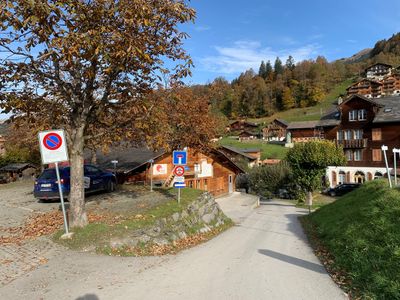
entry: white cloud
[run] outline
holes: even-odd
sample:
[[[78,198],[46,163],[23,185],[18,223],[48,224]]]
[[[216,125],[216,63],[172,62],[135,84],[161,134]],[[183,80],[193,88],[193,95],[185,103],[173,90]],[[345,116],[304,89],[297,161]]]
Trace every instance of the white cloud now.
[[[358,41],[353,39],[349,39],[347,40],[346,41],[346,42],[354,44],[358,42]]]
[[[230,47],[215,46],[218,55],[205,57],[200,59],[201,68],[211,72],[226,74],[230,74],[242,72],[250,68],[251,68],[257,71],[262,60],[265,61],[270,60],[272,65],[278,56],[284,63],[290,54],[296,62],[314,57],[318,54],[317,50],[321,47],[317,44],[310,44],[295,48],[275,50],[270,47],[262,47],[262,44],[258,41],[249,41],[241,40],[236,42]]]

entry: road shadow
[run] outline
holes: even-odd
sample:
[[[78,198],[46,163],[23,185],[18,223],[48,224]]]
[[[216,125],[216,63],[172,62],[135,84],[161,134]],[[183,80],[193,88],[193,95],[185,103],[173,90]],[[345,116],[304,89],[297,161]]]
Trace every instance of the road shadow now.
[[[257,251],[261,254],[278,260],[294,265],[322,274],[326,274],[326,272],[325,268],[321,265],[301,259],[276,252],[271,250],[265,249],[260,249]]]
[[[82,296],[81,296],[75,299],[76,300],[99,300],[98,296],[94,294],[87,294]]]

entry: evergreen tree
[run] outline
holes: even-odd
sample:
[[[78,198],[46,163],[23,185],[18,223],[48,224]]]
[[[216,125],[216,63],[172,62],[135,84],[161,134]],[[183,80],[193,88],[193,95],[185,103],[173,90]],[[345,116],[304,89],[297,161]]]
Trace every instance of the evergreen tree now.
[[[268,60],[265,67],[265,79],[267,79],[271,78],[272,74],[273,74],[273,70],[271,62]]]
[[[291,71],[293,71],[295,67],[295,62],[292,56],[290,54],[288,58],[286,61],[286,68],[290,70]]]
[[[278,75],[282,75],[284,71],[284,68],[282,62],[279,58],[280,57],[277,57],[274,64],[274,71],[276,76]]]
[[[260,66],[258,75],[263,78],[266,79],[266,66],[264,62],[265,61],[262,61]]]

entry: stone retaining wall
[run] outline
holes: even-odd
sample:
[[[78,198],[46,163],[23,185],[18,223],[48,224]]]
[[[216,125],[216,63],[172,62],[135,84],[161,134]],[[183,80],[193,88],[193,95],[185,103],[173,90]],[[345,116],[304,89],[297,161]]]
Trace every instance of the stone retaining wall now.
[[[204,233],[209,231],[213,228],[223,225],[227,220],[227,218],[219,207],[214,198],[211,194],[206,192],[202,194],[199,198],[195,200],[190,204],[181,213],[177,212],[168,217],[157,220],[154,225],[147,228],[133,231],[130,235],[121,239],[115,239],[110,242],[110,247],[119,247],[123,246],[134,247],[140,243],[143,244],[151,244],[166,245],[176,240],[184,238],[192,234],[199,233]]]

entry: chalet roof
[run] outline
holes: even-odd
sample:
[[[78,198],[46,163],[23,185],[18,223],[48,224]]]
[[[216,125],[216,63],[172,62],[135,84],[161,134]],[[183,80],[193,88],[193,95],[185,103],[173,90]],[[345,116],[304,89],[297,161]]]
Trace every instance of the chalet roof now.
[[[231,126],[236,123],[239,123],[253,127],[257,127],[259,126],[255,123],[242,120],[236,120],[231,122],[230,121],[230,126]]]
[[[327,127],[336,126],[340,124],[340,113],[337,107],[329,111],[324,115],[322,117],[319,121],[317,125],[319,127]]]
[[[354,86],[364,81],[367,81],[375,84],[382,85],[383,85],[383,83],[379,81],[374,80],[369,78],[364,78],[354,83],[347,88],[345,89],[348,90]]]
[[[163,151],[154,152],[146,148],[122,147],[111,148],[108,154],[105,154],[100,151],[97,151],[97,165],[105,169],[113,169],[114,167],[111,161],[116,159],[118,162],[116,166],[117,173],[127,173],[131,172],[144,165],[148,163],[149,160],[158,158],[159,157],[166,153]],[[88,157],[88,155],[85,156]]]
[[[398,96],[387,96],[389,97],[375,98],[374,97],[373,101],[381,105],[381,107],[375,116],[373,123],[383,123],[400,122],[400,97]]]
[[[226,150],[242,156],[250,160],[255,160],[257,159],[243,152],[243,149],[239,149],[234,147],[228,146],[221,146],[219,150],[221,151],[225,151]]]
[[[300,122],[291,122],[288,127],[287,129],[289,130],[296,129],[306,129],[313,128],[317,127],[319,121],[304,121]]]
[[[359,94],[354,94],[356,95],[353,95],[340,104],[339,106],[342,106],[347,103],[356,98],[358,98],[370,103],[371,104],[379,107],[383,107],[383,103],[382,105],[381,101],[375,101],[371,98],[368,98],[364,96]],[[383,99],[381,98],[374,98],[377,99]]]
[[[288,122],[282,119],[275,119],[273,120],[282,124],[287,127],[289,124]]]
[[[261,152],[261,149],[257,148],[244,148],[246,149],[242,149],[240,150],[244,153],[248,153]]]
[[[0,172],[19,172],[24,170],[28,168],[36,168],[34,169],[38,168],[32,164],[28,163],[13,163],[2,167],[1,169],[0,167]]]
[[[366,68],[365,71],[366,71],[373,67],[377,65],[381,65],[391,68],[393,68],[393,66],[389,64],[381,63],[375,63],[371,65]]]

